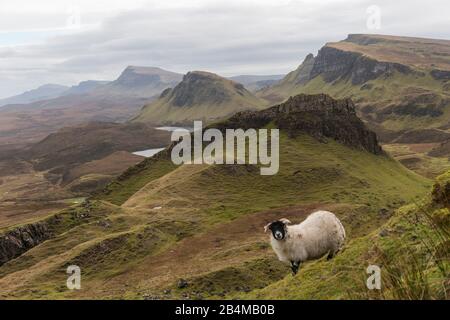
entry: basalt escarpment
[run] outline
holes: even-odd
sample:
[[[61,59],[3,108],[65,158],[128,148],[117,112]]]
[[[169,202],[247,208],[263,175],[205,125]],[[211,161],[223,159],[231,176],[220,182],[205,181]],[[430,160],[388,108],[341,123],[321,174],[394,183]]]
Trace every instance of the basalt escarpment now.
[[[300,66],[275,85],[258,92],[259,96],[273,103],[281,103],[290,96],[302,93],[312,94],[323,93],[329,94],[335,98],[352,98],[358,110],[358,114],[373,128],[380,137],[387,138],[386,132],[392,133],[389,142],[408,131],[441,127],[448,124],[447,114],[450,107],[450,41],[443,40],[377,35],[350,35],[346,40],[328,43],[318,51],[318,56],[308,55]]]
[[[260,128],[272,123],[275,127],[285,131],[291,136],[295,136],[302,133],[310,135],[322,142],[326,142],[326,138],[331,138],[342,144],[352,147],[368,151],[374,154],[383,154],[382,149],[377,140],[376,134],[369,130],[356,114],[354,103],[349,99],[344,99],[336,100],[325,94],[309,95],[302,94],[289,98],[286,102],[258,112],[247,111],[238,113],[225,122],[217,126],[220,128]]]
[[[389,76],[395,72],[399,72],[404,74],[408,74],[414,72],[408,66],[397,63],[378,61],[365,56],[359,53],[349,51],[345,51],[335,48],[326,46],[319,50],[319,55],[315,58],[314,65],[310,73],[310,77],[311,79],[321,74],[326,82],[331,82],[340,79],[351,80],[353,85],[358,85],[377,78],[381,76]]]
[[[20,256],[29,250],[41,244],[45,241],[53,238],[61,234],[74,227],[103,218],[106,213],[111,211],[104,209],[92,204],[89,200],[77,207],[73,207],[66,210],[62,211],[43,220],[13,228],[0,233],[0,266]]]
[[[49,238],[51,234],[48,227],[47,223],[43,222],[36,223],[19,227],[0,236],[0,266],[12,259],[13,259],[32,248],[41,243]]]

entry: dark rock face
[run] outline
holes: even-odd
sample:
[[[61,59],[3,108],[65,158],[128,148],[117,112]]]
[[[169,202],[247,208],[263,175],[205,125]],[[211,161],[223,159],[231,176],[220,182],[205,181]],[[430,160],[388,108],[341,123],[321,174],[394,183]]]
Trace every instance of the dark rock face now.
[[[408,94],[403,96],[402,102],[392,104],[386,107],[378,113],[377,117],[380,122],[392,115],[404,116],[406,115],[416,117],[439,117],[443,115],[446,107],[449,103],[449,99],[446,99],[433,92],[426,92],[422,93],[418,92],[416,93]]]
[[[179,289],[183,289],[187,287],[188,286],[188,282],[184,279],[179,279],[178,284],[177,282],[177,286]]]
[[[437,80],[450,80],[450,71],[435,69],[430,72],[431,76]]]
[[[431,195],[432,197],[433,203],[437,204],[444,207],[449,207],[450,205],[450,182],[448,178],[448,175],[444,174],[443,177],[439,177],[433,186]]]
[[[297,71],[295,82],[297,84],[303,84],[310,80],[311,76],[311,72],[314,66],[315,58],[312,54],[308,54],[301,65],[296,71]]]
[[[32,224],[20,227],[0,236],[0,266],[12,259],[17,257],[28,250],[48,239],[50,235],[47,224],[43,222]]]
[[[355,148],[365,150],[374,154],[382,154],[383,152],[381,147],[378,143],[376,135],[372,131],[368,130],[364,123],[357,117],[354,104],[350,99],[346,99],[336,100],[325,94],[309,95],[302,94],[289,98],[286,102],[262,111],[256,112],[247,111],[238,113],[225,122],[215,126],[222,129],[226,128],[243,129],[262,127],[273,121],[278,129],[287,131],[290,136],[294,136],[300,133],[305,133],[310,135],[321,141],[325,142],[327,138],[331,138],[345,145]]]
[[[408,66],[396,63],[382,62],[368,58],[359,53],[344,51],[331,47],[326,46],[319,50],[318,56],[315,59],[313,67],[310,74],[311,79],[321,74],[326,82],[331,82],[340,79],[351,80],[352,84],[357,85],[377,78],[382,75],[389,75],[396,71],[406,74],[413,72]]]

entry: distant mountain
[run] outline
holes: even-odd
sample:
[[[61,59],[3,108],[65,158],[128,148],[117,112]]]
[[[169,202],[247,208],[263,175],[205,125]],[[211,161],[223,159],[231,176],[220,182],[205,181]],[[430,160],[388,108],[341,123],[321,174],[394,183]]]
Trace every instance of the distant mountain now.
[[[62,94],[65,95],[70,95],[85,94],[89,93],[98,88],[102,86],[107,84],[111,82],[109,81],[86,80],[81,82],[77,85],[71,87],[66,91]]]
[[[246,110],[256,110],[265,107],[265,102],[257,98],[242,85],[212,73],[200,71],[193,71],[185,75],[180,83],[172,89],[165,90],[156,101],[144,107],[141,112],[133,121],[161,124],[177,124],[191,122],[194,120],[202,120],[206,122],[210,122],[225,118],[239,111]]]
[[[238,76],[229,77],[229,79],[242,84],[251,92],[255,92],[259,90],[270,86],[276,83],[286,75],[240,75]]]
[[[70,88],[66,88],[58,97],[52,99],[37,101],[27,104],[21,104],[7,105],[0,109],[0,144],[34,143],[40,140],[49,134],[63,127],[78,125],[82,123],[94,121],[119,122],[125,122],[138,113],[142,107],[155,99],[163,90],[176,85],[182,79],[182,75],[158,68],[148,67],[130,67],[126,68],[116,80],[110,82],[100,81],[86,81]]]
[[[159,94],[167,88],[176,86],[182,79],[184,75],[164,70],[156,67],[148,67],[128,66],[122,73],[119,78],[103,86],[96,88],[93,93],[95,95],[125,95],[141,97],[146,97],[148,98]]]
[[[54,84],[47,84],[41,86],[36,89],[30,90],[18,95],[3,99],[0,99],[0,107],[10,104],[23,104],[30,103],[41,100],[45,100],[55,98],[61,95],[70,88],[66,86]]]
[[[272,102],[280,102],[295,94],[304,93],[327,93],[337,98],[350,97],[354,100],[357,107],[362,116],[382,139],[392,140],[407,131],[434,128],[449,130],[450,121],[446,115],[450,112],[450,41],[430,39],[375,35],[355,34],[340,42],[326,44],[315,57],[311,54],[307,56],[301,65],[278,83],[259,92],[258,96]]]

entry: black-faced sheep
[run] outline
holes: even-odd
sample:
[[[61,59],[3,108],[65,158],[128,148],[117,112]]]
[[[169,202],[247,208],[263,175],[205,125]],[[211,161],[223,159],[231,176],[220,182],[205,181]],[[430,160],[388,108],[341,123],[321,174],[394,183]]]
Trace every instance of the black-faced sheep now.
[[[326,211],[316,211],[308,216],[302,223],[295,225],[289,225],[292,223],[287,219],[282,219],[272,222],[265,226],[265,232],[271,229],[271,245],[281,262],[291,263],[292,272],[296,274],[301,263],[306,261],[320,258],[328,253],[327,259],[331,259],[343,247],[346,235],[344,227],[339,220],[333,213]]]

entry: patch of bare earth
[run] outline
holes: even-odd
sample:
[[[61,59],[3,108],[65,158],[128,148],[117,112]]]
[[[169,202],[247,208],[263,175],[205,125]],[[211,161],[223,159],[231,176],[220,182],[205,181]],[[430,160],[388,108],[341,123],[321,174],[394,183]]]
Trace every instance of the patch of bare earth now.
[[[85,285],[83,291],[77,294],[78,298],[84,297],[103,296],[118,297],[122,296],[127,292],[136,292],[141,293],[150,290],[159,290],[172,284],[181,278],[189,278],[214,272],[230,266],[237,266],[247,261],[266,256],[272,256],[276,258],[268,246],[257,246],[262,243],[268,243],[268,235],[264,233],[263,228],[269,222],[284,217],[288,218],[294,223],[299,223],[311,212],[318,209],[325,209],[332,210],[337,206],[312,204],[310,205],[298,206],[287,208],[281,208],[247,215],[221,225],[201,234],[183,239],[170,248],[156,255],[147,257],[136,266],[106,281],[96,280]]]

